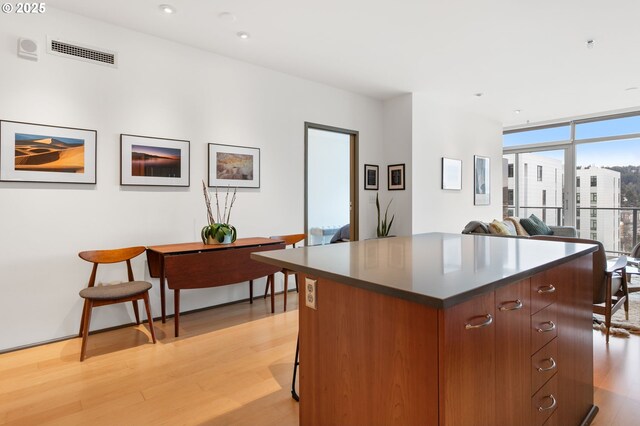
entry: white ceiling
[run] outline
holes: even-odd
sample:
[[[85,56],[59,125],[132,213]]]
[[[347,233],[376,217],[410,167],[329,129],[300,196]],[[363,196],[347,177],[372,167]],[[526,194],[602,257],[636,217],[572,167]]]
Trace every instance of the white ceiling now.
[[[425,92],[461,107],[478,109],[508,125],[542,121],[602,112],[640,107],[640,90],[624,90],[640,85],[640,24],[640,1],[632,0],[223,0],[48,0],[47,5],[287,73],[379,99],[384,99],[410,92]],[[157,7],[161,3],[172,4],[178,11],[173,15],[163,15]],[[232,12],[237,18],[234,23],[217,17],[221,12]],[[252,37],[243,41],[235,35],[240,31],[247,31]],[[595,48],[586,49],[587,39],[596,39]],[[480,91],[483,97],[473,96]]]

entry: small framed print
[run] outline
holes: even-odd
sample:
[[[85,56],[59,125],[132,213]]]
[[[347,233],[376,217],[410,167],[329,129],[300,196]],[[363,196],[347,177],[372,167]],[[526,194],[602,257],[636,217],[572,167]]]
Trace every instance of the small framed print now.
[[[260,149],[251,147],[236,146],[216,144],[209,144],[209,153],[208,157],[209,177],[208,185],[211,187],[224,187],[229,186],[241,188],[260,188]]]
[[[190,183],[190,141],[123,134],[121,134],[121,176],[120,185],[160,186],[175,186],[188,187]]]
[[[388,165],[388,190],[405,190],[405,164],[396,164],[394,165]]]
[[[462,190],[462,160],[452,159],[442,157],[442,190]]]
[[[474,205],[490,205],[490,158],[476,155],[474,157]]]
[[[364,188],[366,190],[379,190],[379,166],[375,165],[365,164],[364,167],[364,183],[365,181]]]
[[[96,184],[96,146],[97,132],[93,130],[9,121],[2,120],[0,124],[0,179],[1,181]]]

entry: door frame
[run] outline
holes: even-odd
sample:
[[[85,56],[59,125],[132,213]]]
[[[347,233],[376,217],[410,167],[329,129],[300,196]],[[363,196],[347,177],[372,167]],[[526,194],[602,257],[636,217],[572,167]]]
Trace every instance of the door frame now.
[[[359,162],[358,153],[359,133],[358,131],[308,122],[304,122],[304,217],[305,245],[309,245],[308,222],[308,137],[309,129],[321,130],[344,134],[348,135],[350,139],[350,206],[350,241],[357,241],[359,237],[359,184],[358,178]]]

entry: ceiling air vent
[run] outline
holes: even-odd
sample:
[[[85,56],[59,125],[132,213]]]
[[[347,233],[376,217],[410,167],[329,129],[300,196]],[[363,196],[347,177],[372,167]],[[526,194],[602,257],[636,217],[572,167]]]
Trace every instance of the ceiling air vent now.
[[[48,38],[48,52],[60,56],[113,67],[117,67],[117,54],[106,50],[82,45],[57,39]]]

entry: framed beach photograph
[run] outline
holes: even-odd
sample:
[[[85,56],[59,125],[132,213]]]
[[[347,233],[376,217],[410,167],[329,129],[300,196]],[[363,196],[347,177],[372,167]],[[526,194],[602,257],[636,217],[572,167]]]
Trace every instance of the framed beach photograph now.
[[[170,139],[124,134],[120,135],[120,185],[156,186],[173,186],[188,187],[190,183],[190,142],[185,140]]]
[[[462,190],[462,161],[457,159],[451,159],[442,157],[442,190]]]
[[[474,157],[474,205],[490,205],[490,158],[476,155]]]
[[[364,169],[365,176],[364,177],[364,190],[379,190],[379,166],[375,165],[365,164]]]
[[[64,127],[2,120],[0,124],[0,179],[1,181],[96,184],[96,146],[97,132],[94,130]]]
[[[208,167],[208,186],[213,187],[224,187],[228,186],[242,188],[260,188],[260,148],[215,144],[209,144]]]
[[[388,165],[388,190],[405,190],[405,164],[396,164],[394,165]]]

